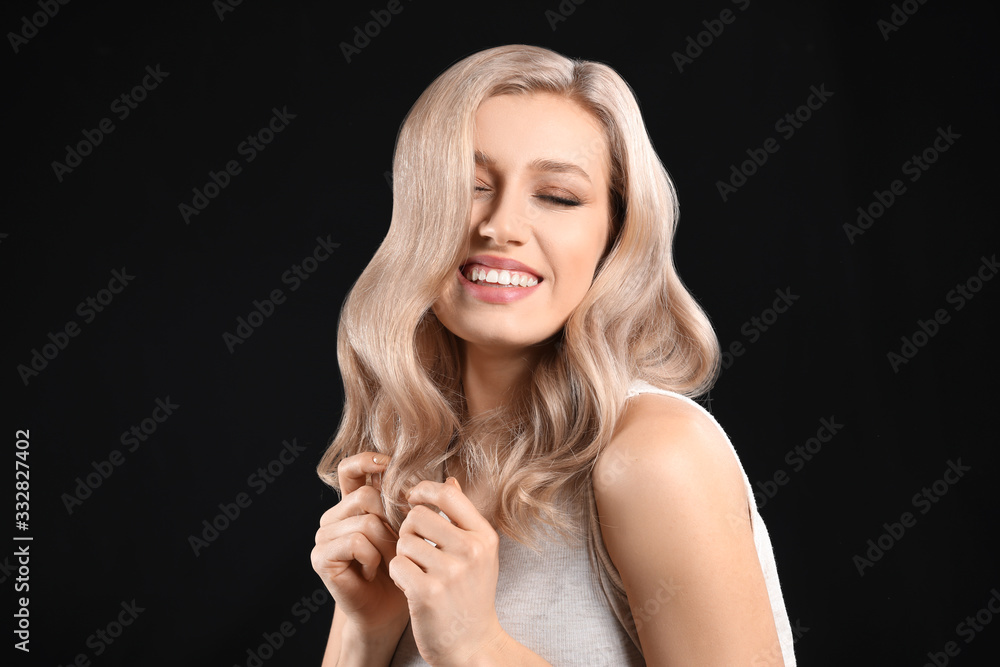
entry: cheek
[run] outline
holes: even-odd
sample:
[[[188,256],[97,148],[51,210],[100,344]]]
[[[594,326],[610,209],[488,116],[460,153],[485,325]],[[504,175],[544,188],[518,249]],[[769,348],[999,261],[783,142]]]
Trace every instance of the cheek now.
[[[578,248],[569,248],[561,253],[557,265],[562,268],[557,277],[558,291],[555,296],[560,301],[574,308],[581,301],[591,286],[597,265],[604,249],[603,237],[598,243],[587,243]]]
[[[592,281],[596,268],[608,245],[608,220],[601,218],[575,227],[551,241],[552,252],[557,253],[559,264],[566,274],[572,274],[576,282],[586,291]]]

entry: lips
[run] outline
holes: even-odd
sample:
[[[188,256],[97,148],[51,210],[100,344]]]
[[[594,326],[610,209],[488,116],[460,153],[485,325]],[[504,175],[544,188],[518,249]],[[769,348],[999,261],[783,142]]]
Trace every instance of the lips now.
[[[513,259],[486,255],[476,255],[469,258],[456,272],[459,281],[466,292],[479,301],[494,304],[508,304],[526,298],[537,290],[543,279],[530,267]],[[499,280],[502,273],[505,279],[511,280],[519,274],[532,284],[526,286],[496,283],[492,280]],[[465,274],[472,273],[475,268],[477,273],[487,272],[488,280],[470,281]]]

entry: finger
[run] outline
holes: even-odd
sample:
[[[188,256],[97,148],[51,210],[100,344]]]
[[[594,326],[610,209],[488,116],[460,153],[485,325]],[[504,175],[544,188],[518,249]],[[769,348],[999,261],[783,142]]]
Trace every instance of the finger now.
[[[410,599],[410,596],[416,592],[419,578],[425,574],[415,563],[405,556],[397,556],[389,562],[388,570],[390,577],[401,591]]]
[[[314,568],[318,573],[332,568],[339,570],[336,566],[355,561],[359,564],[362,575],[367,581],[372,581],[377,574],[378,566],[383,560],[383,554],[361,533],[355,532],[332,541],[325,545],[314,548],[312,559]]]
[[[338,521],[320,527],[316,533],[316,542],[329,541],[352,532],[361,532],[374,542],[376,541],[394,543],[399,538],[377,515],[365,513],[348,517]]]
[[[318,545],[336,540],[354,533],[358,533],[364,536],[374,547],[378,549],[387,562],[395,555],[395,548],[398,537],[377,517],[370,514],[364,514],[344,519],[339,522],[320,528],[316,535],[316,541]]]
[[[338,465],[338,478],[342,496],[346,496],[367,483],[367,475],[383,472],[390,459],[388,455],[371,452],[363,452],[343,459]]]
[[[339,503],[328,510],[321,516],[320,525],[324,526],[351,516],[367,513],[379,516],[382,520],[387,521],[380,493],[371,486],[362,486],[352,493],[345,495]]]
[[[396,546],[396,556],[406,556],[424,572],[441,569],[435,566],[440,565],[441,559],[446,557],[443,552],[421,537],[412,534],[408,534],[401,537]]]
[[[408,496],[408,501],[411,505],[424,504],[430,504],[435,505],[446,514],[452,523],[465,530],[480,530],[491,527],[460,488],[457,482],[440,483],[426,480],[419,483],[412,488]]]
[[[433,545],[441,549],[447,549],[455,544],[460,537],[461,530],[450,521],[439,513],[424,505],[417,505],[410,510],[400,527],[400,538],[407,536],[415,536],[433,543]]]

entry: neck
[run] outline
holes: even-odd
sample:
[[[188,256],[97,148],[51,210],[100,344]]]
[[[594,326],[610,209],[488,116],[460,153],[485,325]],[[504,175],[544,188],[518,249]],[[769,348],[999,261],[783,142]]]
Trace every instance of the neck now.
[[[478,346],[459,340],[459,349],[462,366],[462,381],[469,417],[474,417],[482,413],[507,405],[518,392],[526,389],[532,372],[542,355],[543,348],[539,347],[521,348],[513,350],[500,350]]]
[[[508,405],[518,392],[526,390],[534,369],[544,353],[546,347],[538,346],[517,349],[499,350],[494,347],[482,347],[460,340],[458,344],[463,392],[466,400],[467,416],[471,418],[492,410]],[[495,509],[496,489],[486,481],[469,476],[469,472],[460,467],[447,469],[448,473],[458,477],[463,490],[481,513],[492,521],[492,513]],[[481,443],[481,446],[490,447],[489,443]]]

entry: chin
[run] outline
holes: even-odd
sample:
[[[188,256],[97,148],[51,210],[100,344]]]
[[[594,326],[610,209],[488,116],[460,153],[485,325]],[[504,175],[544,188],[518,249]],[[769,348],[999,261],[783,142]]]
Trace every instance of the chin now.
[[[487,330],[476,328],[463,328],[457,331],[447,327],[462,342],[481,348],[486,351],[507,352],[516,352],[523,349],[542,346],[547,343],[551,342],[556,332],[498,331],[494,329]]]

